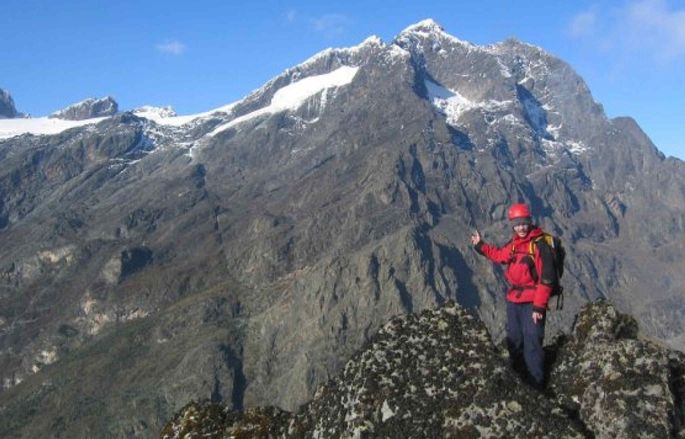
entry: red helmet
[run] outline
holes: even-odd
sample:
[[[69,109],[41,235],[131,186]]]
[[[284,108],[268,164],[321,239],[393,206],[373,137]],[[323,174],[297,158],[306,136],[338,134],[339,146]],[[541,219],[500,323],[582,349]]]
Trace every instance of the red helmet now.
[[[516,203],[518,204],[513,204],[510,208],[508,212],[508,220],[512,221],[518,218],[530,218],[531,216],[529,209],[527,205],[522,203]]]

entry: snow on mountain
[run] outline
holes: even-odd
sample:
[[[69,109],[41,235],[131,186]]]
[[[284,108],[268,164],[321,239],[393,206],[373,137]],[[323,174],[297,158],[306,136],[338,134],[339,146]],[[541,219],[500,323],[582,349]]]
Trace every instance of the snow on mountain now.
[[[468,41],[461,40],[450,34],[444,31],[443,27],[432,19],[427,19],[419,22],[406,28],[399,34],[398,39],[399,40],[408,35],[414,35],[423,38],[438,41],[441,39],[447,39],[455,43],[474,48],[477,47]]]
[[[71,128],[96,124],[108,118],[103,117],[81,120],[68,120],[44,117],[39,118],[11,119],[0,119],[0,139],[5,139],[25,134],[42,135],[51,135],[58,134]]]
[[[137,116],[154,122],[159,125],[171,126],[178,127],[186,124],[194,120],[211,116],[217,113],[230,113],[236,104],[235,102],[227,105],[210,110],[206,112],[188,115],[178,116],[172,106],[159,107],[151,106],[143,106],[132,111]]]
[[[481,47],[467,41],[458,38],[444,31],[442,27],[432,19],[427,19],[408,27],[395,37],[393,43],[405,48],[411,48],[412,51],[420,54],[434,52],[445,58],[458,46],[467,52],[482,50]]]
[[[448,89],[429,80],[425,80],[425,85],[428,92],[428,97],[430,101],[439,111],[447,116],[447,123],[451,125],[456,125],[462,114],[469,110],[481,108],[487,111],[494,111],[499,110],[512,104],[512,101],[497,101],[491,100],[487,102],[475,102],[468,99],[456,91]]]
[[[110,116],[104,116],[80,120],[69,120],[52,117],[48,117],[13,119],[0,119],[0,139],[6,139],[25,134],[42,135],[54,135],[75,127],[97,124]],[[229,113],[236,103],[232,103],[206,112],[191,115],[177,116],[172,106],[162,107],[144,106],[133,110],[133,114],[161,125],[177,127],[184,125],[196,119],[206,117],[218,113]]]
[[[298,65],[285,70],[282,74],[275,78],[266,85],[268,85],[282,76],[292,75],[293,79],[297,79],[300,73],[321,60],[329,57],[334,54],[353,56],[368,48],[375,47],[384,47],[386,46],[380,37],[373,35],[364,40],[363,42],[355,46],[344,48],[327,48],[317,53]]]
[[[154,120],[155,119],[161,119],[173,118],[178,116],[173,107],[169,106],[159,107],[146,105],[135,109],[134,108],[133,113],[137,116],[142,117]]]
[[[445,51],[446,43],[456,43],[468,49],[470,53],[474,51],[487,53],[495,57],[504,78],[510,78],[515,75],[514,81],[523,87],[540,82],[535,79],[549,77],[547,55],[542,49],[513,40],[489,46],[478,46],[448,34],[438,23],[430,18],[405,28],[391,44],[385,44],[378,36],[371,36],[357,46],[345,48],[330,48],[318,53],[300,64],[289,69],[242,100],[206,112],[178,116],[172,107],[143,106],[135,109],[132,113],[157,125],[175,129],[164,133],[180,133],[184,126],[194,121],[210,117],[217,117],[226,120],[209,133],[209,137],[258,116],[297,109],[309,98],[320,92],[349,84],[359,68],[349,66],[357,62],[355,57],[370,49],[381,48],[385,62],[412,56],[407,48],[430,48],[440,54]],[[474,99],[468,89],[447,88],[430,80],[424,80],[429,100],[438,111],[445,115],[448,124],[456,126],[461,116],[466,112],[476,110],[497,114],[497,119],[489,119],[510,123],[523,123],[512,114],[502,114],[515,107],[514,100],[484,100]],[[0,138],[7,138],[27,133],[39,135],[44,134],[56,134],[70,128],[100,122],[102,117],[77,121],[71,120],[42,118],[30,119],[12,119],[0,121]],[[548,120],[549,115],[555,112],[555,107],[542,96],[540,103],[531,96],[518,97],[533,129],[551,141],[560,141],[562,123],[556,119]],[[285,77],[290,84],[275,90],[269,102],[265,99],[258,109],[245,114],[235,109],[239,104],[258,100],[260,95],[271,89],[277,88],[276,84]],[[333,55],[341,67],[329,73],[312,76],[319,68],[309,69]],[[571,150],[576,153],[582,152],[586,147],[579,143]],[[321,98],[324,106],[331,93],[324,93]],[[511,64],[512,53],[516,55],[518,62]],[[71,107],[88,104],[92,99],[75,105]],[[553,148],[547,144],[547,149],[559,149],[556,142]]]
[[[245,121],[261,115],[277,113],[283,111],[297,109],[309,98],[319,92],[327,89],[339,87],[349,84],[357,73],[358,67],[343,66],[327,74],[312,76],[299,80],[280,89],[275,93],[269,105],[257,110],[239,117],[219,126],[208,135],[213,136],[229,128]]]

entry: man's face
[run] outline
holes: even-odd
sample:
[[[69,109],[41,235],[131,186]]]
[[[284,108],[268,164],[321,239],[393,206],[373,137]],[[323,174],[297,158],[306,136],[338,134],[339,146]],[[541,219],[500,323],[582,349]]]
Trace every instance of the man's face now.
[[[518,236],[522,238],[526,237],[528,233],[530,230],[530,225],[528,224],[519,224],[513,226],[514,231],[517,235]]]

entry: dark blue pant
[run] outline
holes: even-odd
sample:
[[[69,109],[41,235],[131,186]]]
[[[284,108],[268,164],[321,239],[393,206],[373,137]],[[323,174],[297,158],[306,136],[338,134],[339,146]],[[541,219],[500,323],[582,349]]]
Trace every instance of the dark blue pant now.
[[[540,387],[544,386],[544,353],[543,349],[544,329],[545,323],[544,319],[536,324],[532,319],[533,307],[532,303],[524,303],[518,304],[507,301],[507,345],[512,363],[515,369],[521,362],[521,357],[525,361],[525,365],[530,379],[533,385]]]

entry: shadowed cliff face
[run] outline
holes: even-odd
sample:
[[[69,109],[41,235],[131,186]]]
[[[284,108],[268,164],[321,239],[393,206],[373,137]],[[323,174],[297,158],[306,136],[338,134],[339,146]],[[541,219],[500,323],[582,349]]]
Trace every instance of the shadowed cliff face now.
[[[14,102],[11,95],[6,91],[0,88],[0,118],[13,118],[17,116],[17,113]]]
[[[598,303],[583,308],[571,335],[549,347],[551,373],[549,389],[544,395],[526,386],[510,368],[505,355],[493,344],[483,324],[456,304],[449,303],[436,310],[398,317],[385,324],[361,351],[352,356],[340,375],[318,390],[312,400],[293,413],[273,408],[254,408],[241,413],[210,403],[193,403],[185,407],[165,427],[159,437],[166,439],[180,438],[202,433],[206,437],[287,438],[342,437],[393,438],[562,437],[633,437],[664,438],[683,434],[683,370],[685,358],[682,354],[637,337],[637,325],[632,317],[620,314],[609,303]]]
[[[371,38],[356,48],[328,50],[283,73],[235,105],[179,125],[159,123],[128,113],[52,136],[26,135],[0,140],[0,426],[0,434],[26,437],[59,434],[71,437],[146,437],[191,399],[206,398],[241,409],[270,404],[292,411],[311,398],[318,387],[341,372],[348,359],[391,317],[455,301],[480,317],[496,341],[503,335],[503,272],[475,254],[467,240],[474,227],[489,241],[502,244],[510,237],[504,213],[512,202],[527,201],[546,229],[562,236],[568,252],[565,279],[566,309],[549,315],[548,334],[569,329],[577,312],[586,301],[608,296],[620,311],[633,314],[645,333],[682,348],[685,279],[681,262],[685,257],[685,169],[681,161],[663,158],[631,119],[608,120],[581,80],[568,65],[534,47],[513,40],[486,48],[460,42],[429,21],[404,32],[389,44]],[[309,79],[315,84],[343,68],[355,72],[349,83],[325,86],[293,106],[276,111],[271,104]]]

